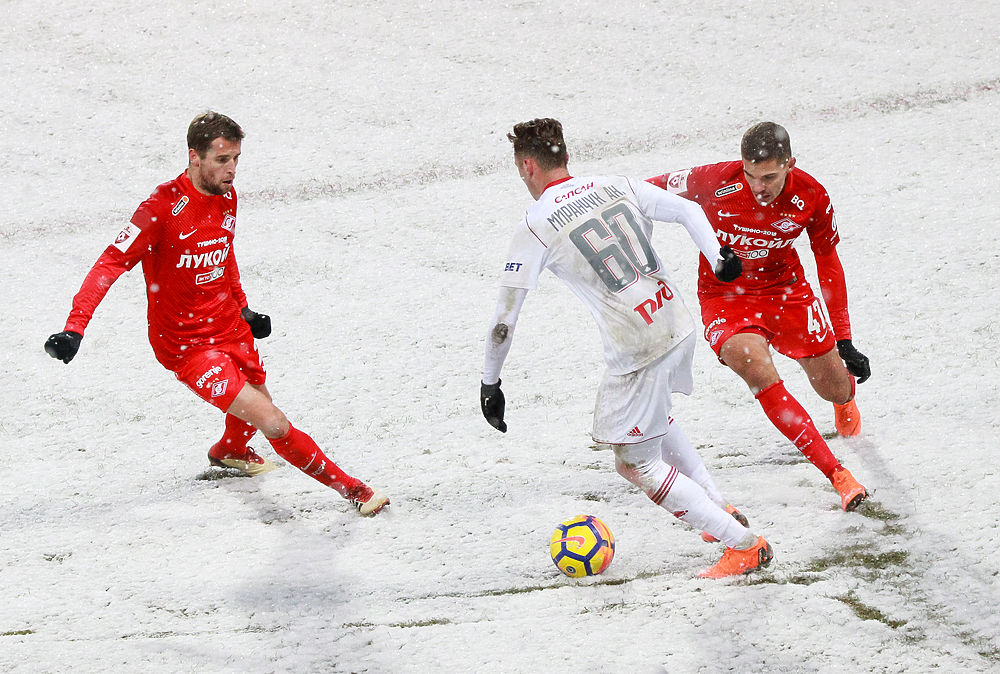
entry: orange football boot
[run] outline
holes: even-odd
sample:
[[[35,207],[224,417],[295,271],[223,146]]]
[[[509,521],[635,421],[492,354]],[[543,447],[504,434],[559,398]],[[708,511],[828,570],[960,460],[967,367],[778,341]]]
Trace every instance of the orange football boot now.
[[[842,509],[848,512],[855,510],[868,496],[867,490],[853,476],[846,468],[842,467],[834,471],[830,479],[834,487],[842,497]]]
[[[835,424],[838,434],[843,437],[853,437],[859,435],[861,430],[861,417],[855,399],[853,399],[842,405],[834,404],[835,418]]]
[[[749,573],[759,568],[768,566],[773,558],[773,550],[767,541],[762,537],[758,537],[754,545],[745,551],[727,547],[724,552],[722,558],[713,566],[700,572],[698,576],[702,578],[711,578],[716,579]]]
[[[226,468],[231,468],[241,471],[250,477],[254,477],[271,471],[277,468],[276,464],[261,456],[248,447],[243,448],[234,452],[225,450],[218,443],[209,450],[208,457],[211,465]]]

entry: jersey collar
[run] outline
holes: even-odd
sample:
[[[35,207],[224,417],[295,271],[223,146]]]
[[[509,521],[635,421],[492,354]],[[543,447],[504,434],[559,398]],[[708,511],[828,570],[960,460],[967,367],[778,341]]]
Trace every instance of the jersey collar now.
[[[547,184],[543,189],[543,193],[551,187],[562,183],[572,179],[572,176],[567,176],[562,178],[558,179]]]

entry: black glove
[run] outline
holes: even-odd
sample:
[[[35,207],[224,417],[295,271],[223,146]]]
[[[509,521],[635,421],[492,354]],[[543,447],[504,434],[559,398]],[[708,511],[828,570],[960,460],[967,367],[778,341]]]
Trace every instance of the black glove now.
[[[837,340],[837,346],[839,354],[846,366],[849,372],[857,378],[857,383],[860,384],[866,381],[870,377],[871,373],[869,359],[855,348],[850,339]]]
[[[75,356],[78,351],[83,336],[77,332],[69,331],[65,331],[49,336],[45,343],[44,348],[49,355],[68,364]]]
[[[262,339],[268,337],[271,333],[271,321],[268,315],[257,313],[245,306],[241,311],[241,315],[244,321],[249,324],[253,337],[257,339]]]
[[[722,259],[717,262],[714,269],[714,273],[719,280],[723,282],[731,282],[738,278],[742,272],[742,259],[734,252],[730,246],[727,245],[722,247],[720,251]]]
[[[481,383],[481,407],[483,415],[491,426],[505,433],[507,430],[507,426],[503,419],[505,408],[505,398],[500,386],[501,382],[499,379],[496,384],[490,385]]]

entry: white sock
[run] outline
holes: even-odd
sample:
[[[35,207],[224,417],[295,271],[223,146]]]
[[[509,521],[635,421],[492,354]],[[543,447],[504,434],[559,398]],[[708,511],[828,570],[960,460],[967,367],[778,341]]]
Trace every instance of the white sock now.
[[[724,499],[707,469],[702,459],[684,431],[676,420],[671,419],[667,434],[661,437],[660,442],[661,455],[664,461],[673,466],[700,485],[711,500],[724,508],[728,502]]]
[[[623,457],[627,452],[635,457],[637,446],[624,447],[620,445],[616,447],[616,466],[621,475],[640,488],[656,503],[699,531],[707,532],[730,547],[746,545],[747,535],[753,536],[752,541],[756,541],[756,537],[709,497],[701,486],[658,456],[641,462],[628,462]]]

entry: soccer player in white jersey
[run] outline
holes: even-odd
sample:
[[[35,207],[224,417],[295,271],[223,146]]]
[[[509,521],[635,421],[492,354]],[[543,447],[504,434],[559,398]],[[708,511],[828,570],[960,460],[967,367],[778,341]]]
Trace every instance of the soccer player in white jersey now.
[[[694,447],[677,422],[670,417],[672,392],[692,393],[691,367],[695,342],[693,320],[650,243],[652,220],[682,223],[722,281],[732,281],[740,275],[742,261],[727,247],[721,248],[700,206],[641,180],[610,176],[572,177],[567,170],[568,154],[559,121],[546,118],[516,124],[508,137],[513,144],[515,166],[534,201],[516,229],[502,275],[498,303],[486,340],[486,356],[481,388],[481,409],[489,424],[506,433],[500,375],[524,299],[546,267],[566,282],[592,313],[600,329],[607,368],[596,397],[593,440],[613,446],[618,473],[644,491],[653,502],[700,531],[706,541],[720,540],[727,546],[720,561],[698,575],[715,578],[747,573],[770,563],[774,553],[765,539],[749,530],[746,518],[723,498]]]

